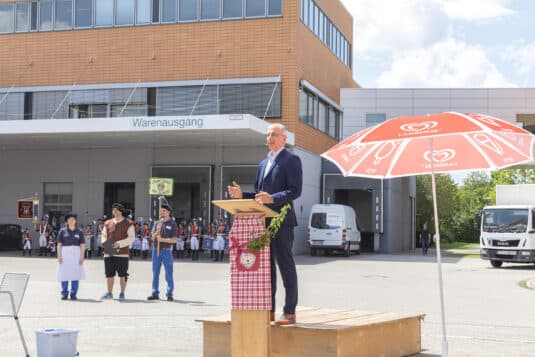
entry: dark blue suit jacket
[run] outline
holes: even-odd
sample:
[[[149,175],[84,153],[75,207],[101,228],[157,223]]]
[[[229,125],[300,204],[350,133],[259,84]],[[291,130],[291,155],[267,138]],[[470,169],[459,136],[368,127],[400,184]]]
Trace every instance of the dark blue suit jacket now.
[[[277,212],[286,204],[289,203],[293,206],[288,213],[283,225],[297,226],[297,220],[293,204],[293,200],[297,199],[301,195],[302,189],[302,165],[299,157],[283,149],[277,157],[264,179],[266,166],[268,161],[267,157],[260,164],[257,173],[255,185],[255,192],[243,192],[243,199],[249,199],[254,198],[257,193],[263,191],[272,195],[274,203],[267,206]]]

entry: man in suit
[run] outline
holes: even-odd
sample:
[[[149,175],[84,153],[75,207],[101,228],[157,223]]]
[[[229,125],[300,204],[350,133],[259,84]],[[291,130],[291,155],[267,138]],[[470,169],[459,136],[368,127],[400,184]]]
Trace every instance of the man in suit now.
[[[235,181],[228,189],[229,195],[233,198],[238,199],[242,198],[249,199],[253,198],[258,202],[278,212],[285,204],[290,203],[292,207],[281,226],[276,236],[271,242],[270,249],[272,300],[271,320],[274,320],[276,285],[276,272],[275,261],[278,265],[283,280],[285,291],[285,303],[282,316],[275,323],[279,325],[295,324],[296,318],[295,311],[298,299],[298,289],[296,268],[292,252],[292,247],[294,236],[294,228],[297,224],[293,201],[301,195],[302,187],[302,165],[299,157],[285,150],[285,143],[287,139],[287,130],[282,124],[271,124],[266,135],[266,143],[270,151],[267,157],[260,163],[257,173],[255,185],[255,192],[242,192],[240,187]]]

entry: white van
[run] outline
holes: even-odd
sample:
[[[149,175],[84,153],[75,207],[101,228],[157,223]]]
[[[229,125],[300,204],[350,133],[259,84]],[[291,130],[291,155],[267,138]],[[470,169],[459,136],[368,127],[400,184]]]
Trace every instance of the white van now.
[[[332,251],[340,251],[344,252],[345,256],[348,256],[353,252],[360,255],[360,248],[361,236],[356,214],[353,208],[348,206],[336,204],[314,204],[311,211],[307,233],[311,255],[315,256],[318,250],[322,250],[326,256]]]

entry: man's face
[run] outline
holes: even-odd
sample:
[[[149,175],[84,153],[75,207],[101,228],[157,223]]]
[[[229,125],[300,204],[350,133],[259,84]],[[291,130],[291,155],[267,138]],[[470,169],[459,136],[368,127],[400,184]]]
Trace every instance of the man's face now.
[[[115,208],[112,208],[112,212],[113,216],[117,218],[118,217],[122,217],[122,213],[119,209]]]
[[[164,208],[160,208],[159,214],[160,212],[160,217],[162,217],[166,219],[169,217],[169,212],[168,210]]]
[[[76,223],[76,219],[73,217],[69,217],[67,221],[67,224],[70,226],[74,226]]]
[[[266,142],[271,152],[275,152],[284,147],[284,145],[286,141],[286,137],[283,133],[281,129],[277,127],[272,126],[268,128],[268,131],[266,135]]]

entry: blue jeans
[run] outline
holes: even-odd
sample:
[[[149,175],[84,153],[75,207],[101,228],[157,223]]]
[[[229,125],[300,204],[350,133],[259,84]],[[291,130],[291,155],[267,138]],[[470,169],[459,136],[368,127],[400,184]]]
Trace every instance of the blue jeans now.
[[[167,284],[167,296],[172,296],[174,291],[173,270],[173,260],[172,251],[169,249],[161,249],[158,257],[157,250],[153,248],[152,255],[152,268],[153,272],[152,289],[152,295],[159,295],[159,277],[162,264],[163,264],[165,272],[165,277]]]
[[[71,285],[70,296],[77,295],[77,294],[79,286],[79,281],[75,280],[77,281],[71,281]],[[68,281],[62,281],[61,284],[61,289],[62,287],[61,294],[62,296],[66,296],[69,295],[68,286]]]

